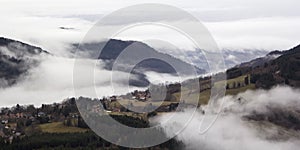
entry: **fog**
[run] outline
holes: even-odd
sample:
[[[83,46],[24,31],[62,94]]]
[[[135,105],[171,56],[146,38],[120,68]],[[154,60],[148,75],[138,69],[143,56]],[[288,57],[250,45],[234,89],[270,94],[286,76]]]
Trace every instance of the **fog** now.
[[[74,93],[73,70],[75,60],[70,53],[70,44],[80,43],[88,31],[101,17],[126,6],[148,2],[144,0],[140,1],[130,0],[125,2],[120,0],[103,0],[62,2],[55,0],[42,1],[38,0],[19,1],[15,0],[3,0],[0,6],[0,36],[17,40],[40,47],[54,55],[37,58],[41,62],[37,67],[30,69],[28,73],[20,78],[18,82],[10,87],[0,89],[1,106],[10,106],[18,104],[33,104],[39,106],[45,103],[59,102],[66,98],[79,95],[94,98],[115,94],[124,94],[127,90],[127,79],[125,74],[121,72],[115,77],[119,89],[125,89],[121,93],[117,93],[111,85],[111,71],[105,70],[101,61],[80,59],[78,68],[94,70],[95,78],[92,85],[83,73],[79,75],[79,82]],[[295,0],[282,1],[278,0],[251,0],[246,1],[234,0],[226,0],[198,1],[190,0],[186,1],[154,0],[153,2],[173,5],[189,12],[202,21],[216,41],[220,49],[229,49],[237,51],[242,51],[246,49],[262,49],[267,51],[288,49],[299,44],[300,32],[299,28],[300,24],[299,1]],[[278,86],[268,91],[261,90],[244,92],[236,96],[225,96],[224,110],[215,123],[205,135],[198,134],[201,119],[205,116],[201,113],[197,113],[186,128],[177,138],[185,143],[188,149],[194,149],[213,150],[217,149],[232,150],[276,149],[295,150],[300,146],[299,140],[300,134],[295,131],[286,130],[276,125],[264,123],[262,127],[243,118],[254,113],[270,113],[270,106],[286,110],[299,110],[300,91],[287,87]],[[131,28],[125,32],[119,34],[115,38],[126,40],[148,41],[153,39],[164,40],[169,39],[176,48],[185,51],[191,51],[195,48],[190,41],[179,38],[178,34],[159,27],[147,26]],[[166,82],[175,82],[184,80],[172,75],[147,72],[147,78],[153,83]],[[107,29],[130,22],[130,17],[135,17],[134,15],[117,21],[117,24],[102,27]],[[278,140],[270,140],[269,137],[281,136],[277,133],[283,133],[285,138]],[[176,119],[173,125],[184,126],[185,122]],[[155,118],[159,122],[168,118],[169,114]],[[156,45],[149,42],[150,46],[160,49],[167,49],[160,45]],[[188,113],[181,112],[175,115],[186,118]],[[1,86],[9,85],[4,79],[0,79]],[[164,127],[167,134],[172,132],[172,127]],[[8,50],[2,49],[2,53],[13,56]],[[206,116],[211,117],[215,115],[206,110]],[[95,88],[96,96],[90,92],[90,88]],[[100,40],[95,37],[90,37],[89,41]],[[239,98],[243,99],[241,105],[237,102]],[[177,54],[170,50],[165,53]],[[183,20],[170,20],[176,22],[183,22]],[[161,15],[160,12],[152,15]],[[234,59],[234,55],[230,59]]]
[[[178,140],[183,141],[186,146],[186,149],[205,150],[241,150],[239,149],[248,150],[266,149],[283,150],[296,150],[300,145],[300,133],[292,129],[286,129],[271,123],[250,121],[243,119],[244,116],[249,115],[254,112],[264,112],[266,113],[270,110],[266,107],[275,105],[282,110],[300,110],[300,91],[287,87],[282,87],[278,86],[268,91],[261,90],[244,92],[236,96],[225,96],[224,110],[220,114],[217,120],[206,133],[200,134],[199,128],[204,115],[201,113],[196,113],[192,120],[185,126],[186,122],[182,122],[179,120],[173,121],[173,125],[186,127],[177,137]],[[174,114],[167,114],[154,119],[159,122],[162,122]],[[172,126],[165,126],[164,129],[168,135],[172,135]],[[176,114],[183,118],[188,117],[187,113],[181,112]],[[206,117],[212,117],[216,114],[210,114],[208,110],[206,110]],[[242,97],[242,103],[238,103],[237,99]]]
[[[73,77],[73,71],[75,59],[52,56],[47,55],[40,58],[41,64],[35,68],[30,69],[28,73],[19,79],[19,81],[15,85],[0,90],[1,106],[12,106],[18,104],[33,104],[39,106],[42,104],[49,103],[60,102],[66,98],[76,96],[87,96],[92,98],[100,98],[103,96],[107,96],[115,94],[125,94],[123,93],[116,93],[110,83],[111,81],[111,71],[105,70],[101,61],[90,60],[86,59],[78,60],[79,62],[76,67],[80,69],[89,69],[94,70],[95,79],[89,79],[85,77],[85,72],[83,72],[77,76],[80,82],[76,86],[77,90],[76,91],[77,93],[74,92]],[[127,89],[126,81],[128,80],[123,72],[117,72],[118,76],[113,78],[116,82],[115,85],[117,85],[121,88]],[[88,90],[95,88],[97,96]],[[91,80],[93,80],[93,84],[89,84]]]
[[[247,1],[231,0],[220,1],[216,0],[210,1],[167,1],[155,1],[165,4],[171,4],[187,11],[198,18],[209,30],[217,42],[220,48],[232,49],[236,50],[245,49],[264,49],[270,51],[276,49],[288,49],[298,44],[299,34],[299,30],[294,30],[300,25],[299,12],[297,7],[299,2],[295,0],[288,0],[284,2],[271,0],[262,1],[258,0]],[[125,2],[117,0],[107,1],[88,1],[90,2],[80,1],[65,2],[57,1],[45,1],[41,2],[36,0],[20,1],[11,0],[9,1],[4,1],[0,8],[0,19],[3,20],[0,26],[0,36],[14,39],[39,46],[55,54],[67,56],[65,49],[72,43],[80,43],[89,29],[100,19],[111,12],[127,6],[143,3],[147,1],[140,1],[130,0]],[[125,34],[120,35],[116,38],[144,41],[142,40],[157,38],[161,37],[163,40],[170,39],[176,42],[172,44],[185,50],[192,50],[191,45],[189,45],[180,38],[164,30],[153,27],[146,27],[137,28]],[[116,25],[128,23],[129,18],[124,18]],[[73,28],[69,30],[60,29],[60,27]],[[170,22],[176,21],[186,22],[181,20],[169,20]],[[162,15],[160,13],[152,15]],[[110,25],[104,28],[110,28]],[[136,16],[128,16],[133,18]]]

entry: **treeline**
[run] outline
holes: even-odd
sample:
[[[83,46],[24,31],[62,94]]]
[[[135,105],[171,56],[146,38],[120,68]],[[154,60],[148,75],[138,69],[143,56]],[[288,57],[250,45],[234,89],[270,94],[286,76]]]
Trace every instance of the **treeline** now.
[[[0,149],[7,150],[16,150],[16,149],[20,150],[43,149],[120,149],[125,150],[130,148],[128,148],[117,146],[106,141],[101,138],[89,130],[88,132],[82,133],[45,133],[37,134],[30,136],[23,137],[22,139],[18,138],[14,139],[12,143],[12,144],[5,143],[3,139],[0,139]],[[174,139],[172,139],[167,142],[151,148],[149,149],[171,149],[169,150],[177,149],[181,149],[185,146],[182,143]]]
[[[117,146],[108,142],[104,140],[93,132],[90,130],[83,133],[51,133],[33,132],[33,134],[27,135],[21,137],[17,137],[13,139],[12,144],[0,138],[0,149],[9,150],[13,150],[17,149],[20,150],[43,149],[125,149],[129,149],[123,147]],[[143,119],[129,116],[121,115],[111,115],[115,120],[125,125],[136,128],[145,128],[149,127],[149,123]],[[182,143],[174,139],[172,139],[167,142],[151,148],[152,149],[181,149],[185,146]],[[111,135],[118,135],[118,132],[123,132],[117,129],[109,131],[107,132]],[[156,130],[155,135],[167,136],[162,130]],[[152,133],[147,133],[148,138],[145,140],[155,140],[150,134]],[[130,140],[125,137],[120,137],[119,141],[122,140],[130,142]],[[84,127],[88,127],[84,122]],[[104,121],[102,124],[106,124]]]
[[[149,127],[149,125],[148,121],[145,120],[140,118],[127,116],[125,115],[110,115],[113,119],[124,125],[131,127],[138,128],[145,128]],[[89,128],[87,124],[85,122],[82,117],[78,116],[77,118],[68,118],[64,121],[64,125],[67,126],[71,126],[83,128]],[[101,117],[100,115],[99,117]]]
[[[37,134],[30,136],[26,136],[21,139],[19,138],[14,139],[12,143],[10,144],[2,142],[1,143],[1,149],[14,150],[16,149],[21,150],[39,149],[56,148],[81,148],[85,147],[89,148],[98,147],[105,147],[110,146],[108,142],[104,141],[92,132],[87,132],[85,133],[47,133]]]

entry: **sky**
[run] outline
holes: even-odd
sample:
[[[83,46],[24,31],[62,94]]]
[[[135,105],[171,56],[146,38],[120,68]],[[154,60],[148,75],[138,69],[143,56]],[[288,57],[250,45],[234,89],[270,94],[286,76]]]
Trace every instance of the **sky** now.
[[[300,25],[300,14],[299,7],[300,2],[297,0],[262,0],[215,0],[207,1],[201,0],[197,1],[189,0],[182,1],[176,0],[153,0],[151,3],[168,4],[184,10],[193,15],[205,25],[212,35],[221,49],[231,49],[235,50],[248,49],[261,49],[269,51],[274,50],[288,49],[299,44],[300,34],[300,30],[296,30]],[[78,0],[67,1],[49,0],[39,1],[41,0],[1,0],[0,11],[0,18],[2,21],[0,25],[0,36],[16,39],[39,46],[55,54],[62,55],[69,55],[63,51],[67,48],[69,43],[80,43],[90,28],[99,20],[103,17],[121,8],[137,4],[150,3],[147,0],[92,0],[88,1]],[[145,41],[150,39],[169,40],[174,45],[181,49],[188,50],[193,50],[194,46],[185,39],[178,36],[174,32],[167,29],[156,26],[145,25],[131,28],[115,37],[120,39]],[[115,26],[125,24],[131,20],[127,18],[123,20],[119,20]],[[183,21],[185,20],[171,20],[175,17],[170,15],[170,22]],[[73,28],[70,30],[63,30],[58,27],[64,27]],[[152,46],[160,48],[159,45],[151,45],[153,43],[148,43]],[[129,17],[136,17],[134,15]]]
[[[42,48],[50,52],[55,55],[47,58],[40,58],[42,63],[38,67],[33,69],[17,84],[9,88],[0,89],[1,105],[6,106],[15,105],[16,103],[25,104],[36,104],[58,102],[68,97],[75,95],[73,89],[73,68],[75,60],[70,57],[59,57],[62,56],[70,56],[69,49],[70,44],[82,42],[89,30],[102,18],[124,7],[149,2],[144,0],[91,0],[87,1],[79,0],[66,1],[50,0],[0,0],[0,36],[22,41]],[[188,0],[183,1],[175,0],[153,0],[152,3],[166,4],[174,6],[184,10],[193,15],[204,24],[221,49],[229,49],[239,51],[245,49],[249,50],[254,49],[260,49],[268,51],[275,50],[283,50],[288,49],[299,44],[300,34],[300,14],[299,7],[300,2],[297,0],[287,0],[283,1],[275,0],[213,0],[209,1],[199,0],[200,1]],[[147,25],[142,24],[137,26],[133,26],[116,34],[115,38],[130,40],[136,40],[143,41],[156,48],[160,48],[165,49],[164,45],[158,44],[163,42],[152,42],[162,40],[178,49],[183,50],[193,51],[195,47],[191,41],[181,34],[163,26],[147,24]],[[96,75],[101,77],[95,81],[95,85],[87,85],[83,83],[80,86],[80,95],[91,96],[84,94],[90,86],[95,86],[99,98],[100,97],[111,94],[115,91],[109,85],[111,76],[111,72],[107,71],[100,67],[96,69]],[[111,24],[103,27],[109,31],[120,26],[126,25],[136,18],[136,14],[124,14],[124,19],[117,20]],[[150,81],[157,81],[163,78],[168,78],[176,80],[175,77],[171,77],[163,74],[154,74],[150,72],[148,78]],[[183,18],[179,19],[171,13],[167,14],[169,15],[168,22],[173,23],[190,23]],[[85,60],[80,66],[80,68],[85,68],[94,67],[90,60]],[[100,40],[96,37],[92,37],[86,41]],[[155,16],[160,16],[160,11],[151,15]],[[59,27],[64,27],[69,29],[62,29]],[[86,81],[82,78],[82,82]]]

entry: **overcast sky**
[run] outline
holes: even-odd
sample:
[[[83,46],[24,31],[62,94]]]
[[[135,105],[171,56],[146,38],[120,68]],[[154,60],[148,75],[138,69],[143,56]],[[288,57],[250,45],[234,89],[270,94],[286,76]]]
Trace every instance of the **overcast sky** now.
[[[220,48],[227,48],[235,50],[250,49],[263,49],[267,50],[282,49],[288,49],[299,44],[300,34],[300,14],[299,7],[300,2],[297,0],[242,0],[197,0],[186,0],[182,1],[170,0],[165,1],[157,0],[153,0],[152,2],[167,4],[180,8],[192,14],[202,21],[216,41]],[[14,39],[38,46],[57,55],[67,55],[66,50],[70,43],[80,43],[85,36],[87,32],[99,19],[115,11],[124,7],[136,4],[141,4],[147,2],[143,0],[82,0],[78,1],[44,0],[0,0],[0,36]],[[13,105],[17,103],[25,104],[32,103],[39,105],[46,102],[59,101],[75,94],[69,90],[73,88],[72,81],[72,75],[73,59],[66,59],[55,57],[51,57],[44,60],[40,66],[30,71],[30,75],[23,81],[12,87],[0,91],[1,105]],[[193,46],[190,41],[186,39],[181,35],[160,26],[145,25],[143,26],[135,26],[117,35],[116,38],[127,39],[140,40],[148,42],[154,39],[162,40],[166,40],[176,47],[186,50],[192,50]],[[108,95],[110,88],[106,86],[110,80],[111,73],[100,68],[97,73],[101,76],[101,80],[97,81],[97,85],[103,85],[96,89]],[[130,18],[116,20],[115,24],[106,26],[107,29],[127,23],[136,15],[122,14]],[[176,16],[171,13],[168,19],[171,22],[179,22],[190,23],[184,21],[184,18],[176,20]],[[62,30],[60,27],[70,28],[70,30]],[[90,65],[82,64],[82,68],[86,68]],[[153,13],[153,15],[161,15],[158,13]],[[85,87],[81,89],[85,92]],[[51,82],[54,80],[58,82]]]
[[[300,0],[242,0],[197,0],[180,0],[153,0],[152,3],[159,3],[172,5],[187,11],[195,16],[203,22],[217,42],[220,48],[238,49],[263,49],[267,50],[282,49],[287,49],[299,44],[300,34],[299,26],[300,26]],[[86,33],[101,17],[124,7],[136,4],[146,3],[149,1],[141,0],[80,0],[76,1],[46,0],[1,0],[0,9],[0,17],[1,21],[0,28],[0,36],[21,40],[36,45],[40,46],[56,54],[64,54],[63,50],[68,43],[77,43],[81,41]],[[133,28],[127,32],[118,36],[117,38],[139,40],[145,40],[159,37],[165,39],[174,39],[175,45],[182,49],[190,49],[194,48],[183,44],[182,40],[165,30],[157,27],[145,26],[137,29]],[[74,30],[62,30],[58,27],[67,27],[74,28]],[[125,19],[118,23],[124,23],[129,20]]]
[[[69,55],[66,50],[71,43],[80,43],[93,25],[104,16],[124,7],[149,2],[145,0],[30,0],[0,0],[0,36],[18,40],[41,47],[55,55],[38,58],[41,62],[39,66],[32,69],[16,84],[8,88],[0,89],[0,106],[14,106],[18,104],[33,104],[37,106],[46,103],[60,102],[66,98],[74,96],[83,96],[97,98],[104,96],[124,94],[130,92],[127,88],[128,79],[124,72],[117,72],[117,76],[113,76],[117,83],[116,87],[111,86],[112,72],[104,69],[104,63],[100,61],[96,63],[92,60],[57,57],[61,55],[65,56]],[[175,6],[190,13],[199,19],[208,29],[221,49],[242,50],[246,49],[281,50],[285,50],[300,44],[300,0],[151,0],[152,3],[160,3]],[[299,146],[299,142],[290,140],[271,142],[259,138],[251,129],[240,120],[241,112],[223,115],[206,136],[208,140],[202,141],[195,129],[199,128],[202,115],[196,113],[195,117],[178,138],[193,149],[204,145],[213,150],[218,145],[225,149],[241,149],[245,148],[260,149],[294,149]],[[194,46],[188,39],[170,29],[152,25],[145,25],[132,27],[116,36],[116,38],[131,40],[139,40],[147,42],[155,40],[166,40],[173,46],[185,50],[193,50]],[[264,105],[275,101],[281,104],[285,109],[285,104],[289,103],[293,106],[300,106],[294,102],[299,96],[299,91],[284,87],[277,87],[269,92],[265,91],[248,91],[235,97],[226,96],[224,100],[236,99],[241,96],[254,101],[248,106],[252,112],[258,112],[255,110],[269,105]],[[146,74],[151,83],[162,82],[166,79],[173,81],[179,81],[176,77],[166,74],[158,74],[148,71]],[[75,68],[85,70],[94,70],[93,85],[84,71],[74,76],[74,61],[79,62]],[[114,26],[120,26],[129,22],[134,15],[116,21],[114,25],[104,27],[110,29]],[[175,15],[169,14],[170,18],[168,18],[170,22],[185,22],[184,18],[177,20]],[[179,126],[187,124],[176,120],[175,124]],[[177,117],[187,117],[183,111]],[[91,93],[91,88],[95,88],[96,94]],[[242,111],[246,106],[237,105]],[[75,80],[80,83],[76,83],[76,93],[74,84]],[[164,47],[160,44],[151,46]],[[174,128],[168,125],[165,129],[171,127],[170,131]],[[116,88],[125,90],[120,92]],[[62,29],[60,27],[68,28],[68,30]],[[152,15],[160,15],[158,12]]]

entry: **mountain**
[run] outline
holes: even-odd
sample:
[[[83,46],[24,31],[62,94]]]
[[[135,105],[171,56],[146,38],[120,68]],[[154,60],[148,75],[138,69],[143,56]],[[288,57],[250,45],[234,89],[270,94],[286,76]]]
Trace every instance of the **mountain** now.
[[[35,58],[43,54],[50,54],[46,51],[45,51],[38,47],[29,45],[21,42],[1,37],[0,38],[0,87],[3,87],[8,86],[14,84],[18,80],[20,76],[26,74],[29,69],[39,64],[39,60]]]
[[[192,67],[190,64],[183,61],[168,54],[163,53],[159,52],[153,48],[144,43],[136,41],[123,41],[114,39],[110,39],[107,43],[102,42],[94,43],[87,43],[80,45],[79,50],[82,51],[78,53],[83,57],[100,59],[109,62],[107,68],[112,70],[112,65],[119,55],[125,51],[130,51],[126,54],[131,54],[123,58],[122,63],[132,64],[134,61],[133,60],[137,58],[146,57],[152,58],[153,59],[148,59],[141,62],[136,67],[142,68],[151,71],[155,71],[159,73],[176,73],[173,67],[167,64],[171,62],[173,66],[174,65],[178,67],[183,70],[188,67]],[[199,74],[205,73],[205,70],[199,68],[195,66],[193,66]],[[101,47],[104,47],[100,55],[98,54]],[[77,44],[73,46],[78,46]]]
[[[259,57],[266,55],[268,52],[264,50],[248,49],[238,50],[224,49],[220,51],[223,56],[226,68],[230,68],[240,64],[244,62],[247,62]],[[193,50],[195,51],[167,51],[173,55],[179,56],[179,58],[188,62],[192,62],[192,64],[200,68],[207,70],[209,70],[209,67],[206,60],[205,56],[202,51],[203,50],[197,49]],[[186,55],[185,56],[181,54],[183,53]],[[162,51],[166,51],[168,50],[164,50]]]
[[[291,86],[300,87],[300,45],[299,45],[289,50],[279,51],[275,51],[271,52],[264,57],[258,58],[253,60],[236,66],[232,68],[227,70],[227,78],[231,79],[242,75],[249,74],[251,75],[251,82],[256,84],[256,88],[264,88],[268,89],[275,85],[282,84],[290,85]]]
[[[264,65],[266,64],[264,63],[267,63],[277,58],[283,54],[283,52],[277,51],[273,51],[269,53],[266,56],[257,58],[252,60],[248,62],[244,62],[236,66],[241,67],[251,67],[253,68],[258,67]]]
[[[81,45],[78,52],[82,58],[97,59],[105,61],[105,69],[112,70],[113,65],[119,55],[123,53],[127,47],[130,51],[128,57],[124,57],[124,59],[120,61],[118,66],[113,69],[120,71],[126,71],[126,68],[131,65],[134,65],[133,69],[134,70],[129,71],[136,76],[130,76],[130,85],[143,87],[148,86],[150,82],[147,79],[145,72],[148,71],[154,71],[158,73],[165,73],[172,74],[176,75],[177,72],[173,66],[175,66],[183,73],[188,74],[186,75],[192,74],[190,70],[195,69],[198,74],[202,74],[206,71],[198,68],[167,54],[164,54],[159,52],[147,45],[141,42],[131,41],[125,41],[110,39],[106,45],[102,42],[92,43],[88,43]],[[26,75],[28,70],[39,65],[40,61],[40,56],[44,54],[50,54],[44,50],[39,47],[34,46],[18,41],[10,39],[4,38],[0,38],[0,87],[4,87],[9,86],[15,84],[19,80],[21,76]],[[143,60],[136,65],[133,64],[137,58],[142,57],[149,57],[150,59]],[[104,48],[101,54],[97,55],[99,47],[103,46]],[[73,47],[74,54],[76,48]],[[79,45],[72,45],[77,47]]]
[[[279,57],[272,62],[277,68],[278,66],[278,71],[275,73],[277,73],[283,78],[284,78],[287,83],[293,86],[300,86],[300,45],[298,45],[290,50],[286,51]]]
[[[189,75],[193,74],[192,70],[195,70],[197,74],[204,74],[205,70],[199,68],[177,58],[165,53],[162,53],[158,51],[144,43],[136,41],[123,41],[114,39],[110,39],[107,43],[102,42],[81,44],[78,49],[79,51],[75,52],[79,55],[79,57],[96,59],[100,59],[106,62],[105,68],[109,70],[115,69],[119,71],[127,71],[128,68],[133,67],[133,69],[128,71],[134,74],[138,76],[138,79],[131,79],[130,83],[135,86],[148,86],[149,82],[146,78],[144,73],[147,71],[153,71],[159,73],[166,73],[176,75],[178,71],[185,75]],[[100,48],[103,47],[102,52],[98,55]],[[73,47],[78,47],[78,45],[74,44]],[[119,62],[115,64],[115,62]],[[75,48],[71,49],[74,50]]]
[[[137,76],[137,78],[130,77],[130,85],[143,87],[150,85],[145,74],[146,71],[153,71],[160,73],[176,74],[175,66],[184,73],[188,75],[191,68],[195,68],[198,74],[205,73],[205,70],[190,64],[179,58],[160,52],[141,42],[131,41],[125,41],[110,39],[106,45],[102,42],[87,43],[80,45],[78,53],[80,57],[85,58],[99,59],[107,63],[106,64],[105,68],[109,70],[116,69],[119,71],[126,71],[127,66],[133,66],[131,73]],[[257,88],[269,88],[275,85],[282,84],[299,87],[300,85],[300,46],[297,46],[289,50],[279,51],[273,51],[262,57],[251,60],[251,61],[242,63],[227,70],[227,78],[230,79],[238,77],[242,75],[249,74],[251,75],[251,82],[255,84]],[[41,48],[18,41],[5,38],[0,38],[0,87],[3,87],[15,84],[20,77],[27,74],[28,70],[36,66],[40,63],[40,56],[49,53]],[[247,58],[264,53],[263,51],[240,51],[238,52],[234,51],[226,50],[224,51],[225,63],[229,64],[232,57],[239,58],[235,63],[242,60],[247,60],[242,55],[248,55]],[[196,60],[200,63],[205,63],[205,59],[199,59],[204,56],[201,52],[196,50],[194,53],[188,53],[189,58]],[[144,60],[135,65],[135,61],[141,57],[148,57],[151,59]],[[99,47],[103,47],[103,50],[100,55],[97,54]],[[127,52],[129,53],[121,60],[118,58]],[[113,66],[113,64],[118,61],[118,65]],[[79,46],[74,44],[73,46]],[[75,54],[75,48],[73,50]]]

